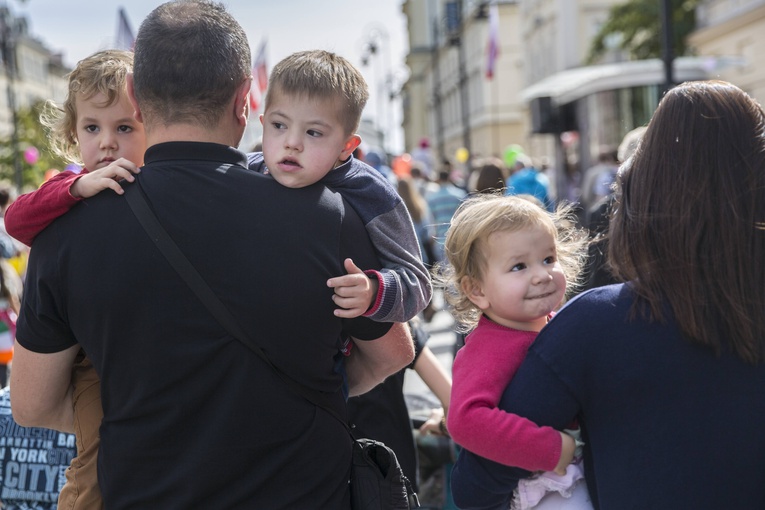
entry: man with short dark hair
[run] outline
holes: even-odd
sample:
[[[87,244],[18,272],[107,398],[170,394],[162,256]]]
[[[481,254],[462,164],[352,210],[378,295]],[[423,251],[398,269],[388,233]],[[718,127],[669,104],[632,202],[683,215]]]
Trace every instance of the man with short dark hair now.
[[[100,376],[104,415],[99,456],[99,477],[105,508],[348,508],[351,438],[341,422],[295,393],[268,365],[222,327],[159,252],[121,195],[102,193],[82,202],[36,237],[30,259],[12,380],[14,418],[22,425],[72,430],[70,377],[74,355],[83,347]],[[246,170],[246,155],[237,150],[249,115],[250,53],[243,29],[219,3],[191,0],[168,2],[154,10],[141,25],[136,42],[134,76],[128,79],[128,92],[148,135],[144,168],[125,194],[143,192],[161,224],[248,334],[283,372],[300,384],[325,393],[340,414],[345,414],[341,375],[334,367],[344,337],[356,339],[346,362],[351,392],[362,393],[409,363],[414,355],[411,337],[404,325],[335,318],[329,278],[343,273],[343,259],[351,258],[363,267],[380,267],[361,221],[337,193],[319,185],[298,189],[286,189],[269,177]]]

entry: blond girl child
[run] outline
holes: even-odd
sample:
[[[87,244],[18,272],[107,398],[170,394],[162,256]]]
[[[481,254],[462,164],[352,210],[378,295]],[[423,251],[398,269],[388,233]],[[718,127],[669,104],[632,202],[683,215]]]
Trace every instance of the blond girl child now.
[[[105,50],[94,54],[80,61],[69,75],[67,96],[61,108],[49,101],[40,119],[51,132],[50,144],[53,150],[67,160],[84,165],[82,172],[63,171],[44,183],[38,190],[21,196],[10,206],[5,216],[6,228],[9,234],[28,245],[49,224],[83,199],[108,188],[122,195],[121,179],[132,182],[143,161],[146,143],[143,125],[133,118],[134,110],[128,99],[126,91],[126,75],[132,72],[133,54],[125,51]],[[58,508],[91,510],[103,508],[97,477],[97,454],[99,446],[99,427],[103,416],[99,378],[86,354],[81,350],[75,361],[72,373],[72,396],[74,419],[72,432],[76,435],[77,453],[66,472],[66,482],[59,496]]]
[[[565,298],[568,282],[577,282],[583,264],[587,238],[567,217],[568,211],[564,208],[552,215],[534,203],[521,197],[481,194],[470,197],[456,212],[446,236],[445,251],[448,263],[441,268],[440,279],[457,324],[468,334],[463,348],[457,353],[453,366],[453,386],[447,424],[449,432],[456,443],[473,453],[502,464],[519,467],[530,471],[551,472],[522,482],[514,497],[512,508],[541,508],[563,498],[571,498],[569,508],[590,508],[580,465],[573,464],[576,442],[570,435],[548,427],[541,427],[519,416],[498,409],[500,398],[538,333],[552,317]],[[465,469],[463,455],[459,455],[454,471]],[[460,483],[460,476],[454,476],[453,483]]]

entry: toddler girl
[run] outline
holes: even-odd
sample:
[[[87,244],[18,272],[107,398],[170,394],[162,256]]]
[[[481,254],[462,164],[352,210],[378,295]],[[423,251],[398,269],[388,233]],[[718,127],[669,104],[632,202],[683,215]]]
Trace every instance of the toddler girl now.
[[[453,366],[453,386],[447,424],[449,432],[456,443],[476,454],[499,463],[545,473],[522,481],[514,495],[511,508],[564,508],[592,508],[585,487],[579,458],[575,456],[575,438],[548,427],[541,427],[519,416],[504,412],[497,407],[503,391],[514,375],[539,331],[544,327],[564,300],[568,281],[576,282],[583,263],[587,239],[586,234],[576,229],[565,207],[552,215],[534,203],[521,197],[490,194],[471,197],[456,212],[446,236],[445,249],[448,265],[442,266],[439,279],[446,289],[445,294],[459,327],[471,333],[466,337],[465,345],[456,355]],[[462,458],[461,454],[454,469],[459,471]]]

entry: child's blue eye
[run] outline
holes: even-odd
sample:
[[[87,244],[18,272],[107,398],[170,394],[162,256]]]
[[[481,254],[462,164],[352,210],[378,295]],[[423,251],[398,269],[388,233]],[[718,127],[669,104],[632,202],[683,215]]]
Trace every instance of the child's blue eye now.
[[[322,136],[322,133],[318,131],[314,130],[308,130],[307,133],[309,136],[314,137],[318,137]]]

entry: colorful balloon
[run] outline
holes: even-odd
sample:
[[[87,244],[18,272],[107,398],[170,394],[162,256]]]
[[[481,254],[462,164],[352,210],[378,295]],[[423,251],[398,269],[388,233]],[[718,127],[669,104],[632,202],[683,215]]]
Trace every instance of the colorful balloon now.
[[[503,161],[507,168],[511,169],[515,166],[516,160],[518,155],[523,153],[523,148],[519,145],[513,144],[508,146],[505,150],[503,154]]]
[[[396,176],[401,177],[409,176],[411,172],[411,154],[405,153],[401,155],[396,157],[392,159],[391,167],[393,171]]]
[[[463,147],[461,147],[456,150],[455,155],[456,160],[460,163],[466,163],[469,157],[469,150]]]
[[[28,146],[24,151],[23,155],[24,159],[28,164],[33,165],[39,160],[39,152],[37,148],[33,146]]]

